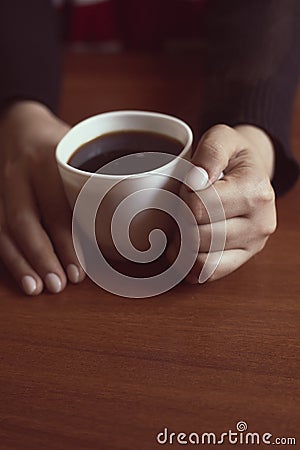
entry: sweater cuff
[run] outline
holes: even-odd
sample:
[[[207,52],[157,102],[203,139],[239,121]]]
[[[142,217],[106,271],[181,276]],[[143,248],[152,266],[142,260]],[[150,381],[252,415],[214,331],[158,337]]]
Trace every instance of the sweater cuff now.
[[[273,144],[275,155],[275,161],[274,174],[272,180],[272,185],[274,189],[276,196],[281,196],[288,192],[296,183],[299,179],[300,169],[298,161],[294,158],[289,156],[285,150],[284,147],[280,141],[268,134]]]

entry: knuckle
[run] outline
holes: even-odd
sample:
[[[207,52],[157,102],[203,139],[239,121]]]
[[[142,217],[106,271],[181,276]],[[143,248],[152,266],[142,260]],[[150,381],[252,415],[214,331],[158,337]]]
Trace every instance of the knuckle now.
[[[227,153],[225,151],[224,143],[223,145],[224,140],[230,140],[230,138],[233,138],[236,131],[227,125],[223,124],[215,125],[205,132],[203,136],[203,141],[206,147],[211,151],[212,155],[217,154],[218,156],[223,153]]]
[[[243,238],[243,244],[244,248],[250,252],[257,253],[261,251],[264,248],[269,237],[276,231],[277,225],[276,213],[268,215],[264,220],[256,220],[252,221],[252,224],[248,231]]]
[[[188,205],[192,212],[194,216],[197,223],[202,223],[205,219],[207,215],[207,212],[205,207],[203,203],[199,198],[197,195],[192,195]]]
[[[267,178],[261,179],[248,181],[244,186],[244,197],[246,201],[248,209],[251,211],[255,211],[258,208],[264,207],[268,204],[275,202],[275,194],[270,182]]]
[[[264,203],[270,203],[275,202],[275,194],[273,189],[269,180],[264,180],[259,184],[258,188],[259,190],[259,197],[261,202]]]
[[[277,225],[276,215],[273,215],[275,216],[271,219],[264,221],[262,228],[262,235],[265,236],[269,236],[273,234],[276,231]]]
[[[227,134],[231,134],[235,132],[235,130],[228,125],[224,124],[215,124],[217,125],[213,125],[210,129],[206,131],[205,135],[209,136],[215,134],[222,134],[226,133]]]

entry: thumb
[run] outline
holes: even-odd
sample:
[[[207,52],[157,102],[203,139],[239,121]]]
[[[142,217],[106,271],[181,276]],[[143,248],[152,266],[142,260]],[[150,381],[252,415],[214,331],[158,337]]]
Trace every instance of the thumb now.
[[[194,163],[196,167],[192,168],[186,178],[186,182],[195,190],[200,190],[205,188],[208,184],[212,184],[219,178],[223,176],[223,172],[226,168],[231,158],[239,151],[241,144],[238,134],[234,129],[226,125],[217,125],[214,126],[204,133],[197,147],[192,159],[192,163]]]

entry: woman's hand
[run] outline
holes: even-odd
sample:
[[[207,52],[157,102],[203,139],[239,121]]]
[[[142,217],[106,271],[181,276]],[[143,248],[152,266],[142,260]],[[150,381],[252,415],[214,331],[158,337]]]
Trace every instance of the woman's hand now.
[[[55,160],[55,147],[69,127],[52,114],[46,107],[36,102],[22,101],[12,105],[0,119],[0,257],[26,294],[37,295],[46,287],[51,293],[57,293],[64,289],[68,279],[75,284],[84,278],[84,273],[80,266],[73,247],[71,232],[71,212],[67,202]]]
[[[263,249],[269,236],[275,231],[276,222],[275,196],[270,181],[273,172],[274,158],[273,147],[270,139],[261,129],[248,125],[243,125],[233,128],[223,125],[216,125],[210,129],[202,136],[192,161],[197,166],[203,168],[207,172],[209,179],[209,184],[204,172],[195,168],[188,174],[188,181],[203,198],[203,203],[196,194],[183,185],[180,194],[191,209],[197,221],[200,238],[197,260],[186,280],[192,283],[198,283],[200,274],[209,252],[213,227],[217,243],[219,234],[220,248],[215,248],[215,258],[211,258],[205,270],[210,276],[209,280],[216,280],[229,274],[242,265],[254,255]],[[223,216],[216,211],[211,225],[204,203],[213,204],[215,196],[216,191],[223,206]],[[177,251],[177,244],[173,241],[168,250],[169,259],[173,259]],[[225,231],[225,246],[222,252],[224,240],[221,235]],[[223,179],[218,179],[223,170],[224,174]],[[206,279],[206,275],[202,273],[202,279]]]

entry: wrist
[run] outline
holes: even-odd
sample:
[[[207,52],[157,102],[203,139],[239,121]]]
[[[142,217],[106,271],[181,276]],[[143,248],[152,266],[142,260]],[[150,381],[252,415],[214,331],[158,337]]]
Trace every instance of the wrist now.
[[[49,148],[52,150],[66,133],[70,127],[51,112],[47,106],[38,102],[26,100],[27,101],[18,101],[11,104],[0,120],[0,131],[1,141],[5,141],[10,143],[9,147],[24,148],[29,148],[33,151],[43,148],[46,152]]]
[[[274,172],[275,160],[275,154],[273,144],[271,139],[265,131],[258,127],[251,125],[244,124],[234,127],[252,146],[258,158],[259,163],[270,179],[271,180],[273,176]]]
[[[2,113],[1,118],[4,120],[10,118],[17,120],[22,120],[36,115],[53,116],[53,114],[49,108],[45,105],[39,102],[32,100],[14,100],[8,104]]]

